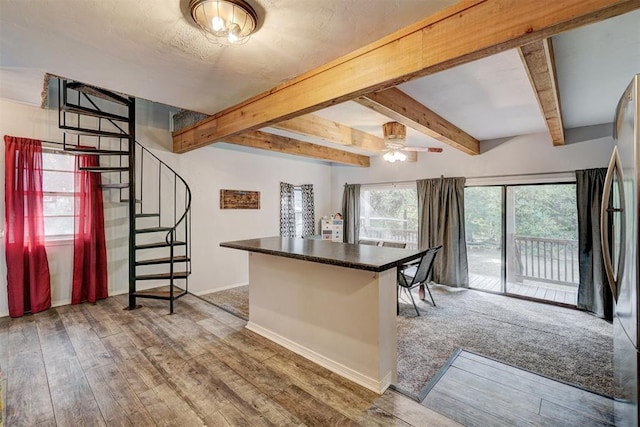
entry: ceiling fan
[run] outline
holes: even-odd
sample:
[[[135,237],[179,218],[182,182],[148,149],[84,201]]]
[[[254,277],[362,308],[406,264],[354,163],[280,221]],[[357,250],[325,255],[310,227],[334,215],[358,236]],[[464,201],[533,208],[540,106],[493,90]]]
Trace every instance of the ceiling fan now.
[[[385,148],[384,160],[389,162],[402,161],[406,161],[406,155],[401,151],[417,151],[439,153],[443,151],[443,148],[433,147],[414,147],[406,145],[406,126],[398,122],[389,122],[384,124],[383,125],[383,132],[386,149]]]

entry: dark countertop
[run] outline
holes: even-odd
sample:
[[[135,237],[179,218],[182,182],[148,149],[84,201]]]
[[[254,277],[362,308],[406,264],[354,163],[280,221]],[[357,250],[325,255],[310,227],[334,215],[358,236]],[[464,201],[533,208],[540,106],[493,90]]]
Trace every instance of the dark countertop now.
[[[318,240],[295,238],[284,238],[278,236],[272,237],[225,242],[220,243],[220,246],[230,248],[273,255],[344,267],[377,272],[385,271],[398,265],[420,257],[425,251],[353,244]]]

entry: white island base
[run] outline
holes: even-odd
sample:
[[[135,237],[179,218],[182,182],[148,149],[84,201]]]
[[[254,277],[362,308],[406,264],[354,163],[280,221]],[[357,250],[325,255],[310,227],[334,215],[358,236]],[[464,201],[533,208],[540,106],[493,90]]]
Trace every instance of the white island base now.
[[[391,268],[381,272],[375,272],[253,252],[249,256],[249,270],[250,288],[248,329],[271,340],[300,355],[346,378],[380,394],[384,392],[390,384],[396,381],[397,372],[396,301],[396,268]]]

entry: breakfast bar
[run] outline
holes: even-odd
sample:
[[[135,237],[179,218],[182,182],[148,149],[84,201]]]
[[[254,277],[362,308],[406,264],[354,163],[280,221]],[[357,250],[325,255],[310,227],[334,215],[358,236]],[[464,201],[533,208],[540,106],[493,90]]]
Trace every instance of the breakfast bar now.
[[[396,266],[423,256],[425,251],[370,246],[299,238],[269,237],[220,243],[220,246],[249,252],[249,320],[247,328],[336,373],[381,394],[396,378]]]

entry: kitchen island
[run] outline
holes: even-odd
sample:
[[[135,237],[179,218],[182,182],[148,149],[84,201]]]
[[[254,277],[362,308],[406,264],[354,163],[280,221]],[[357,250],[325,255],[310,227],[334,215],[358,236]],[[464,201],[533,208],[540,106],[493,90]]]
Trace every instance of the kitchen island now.
[[[396,378],[396,266],[422,256],[423,251],[294,238],[269,237],[221,243],[220,246],[249,252],[249,316],[248,329],[269,339],[336,373],[381,394]]]

